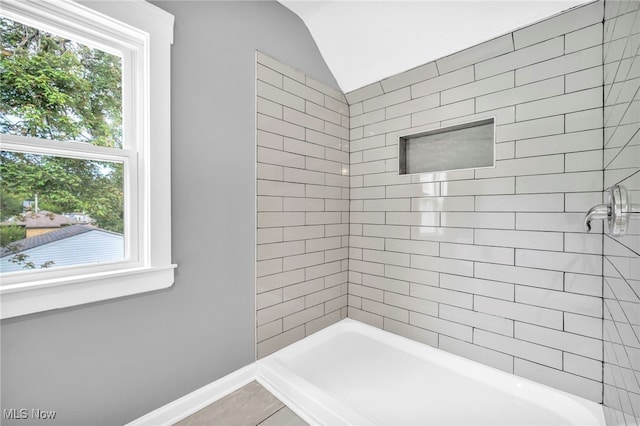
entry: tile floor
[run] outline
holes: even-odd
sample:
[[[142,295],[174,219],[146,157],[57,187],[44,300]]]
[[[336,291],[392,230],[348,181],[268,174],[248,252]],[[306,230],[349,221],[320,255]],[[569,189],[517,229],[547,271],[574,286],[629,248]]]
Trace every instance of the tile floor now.
[[[307,424],[280,401],[257,382],[254,381],[246,385],[175,424],[174,426],[258,426],[303,426]]]

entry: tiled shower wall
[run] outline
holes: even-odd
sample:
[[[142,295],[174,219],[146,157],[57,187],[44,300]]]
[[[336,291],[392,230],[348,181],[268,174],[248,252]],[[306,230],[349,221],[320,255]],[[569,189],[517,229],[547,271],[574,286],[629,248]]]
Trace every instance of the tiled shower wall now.
[[[627,236],[617,238],[604,236],[604,400],[607,425],[640,425],[640,222],[637,217],[630,222]],[[640,98],[638,90],[640,86],[640,20],[639,1],[606,1],[605,6],[604,45],[604,97],[605,101],[604,128],[604,173],[605,187],[618,183],[627,187],[634,202],[640,204]]]
[[[583,231],[583,215],[592,205],[600,203],[603,186],[603,69],[602,65],[603,3],[598,1],[346,94],[350,109],[350,182],[351,194],[348,316],[492,366],[601,402],[603,393],[602,294],[602,224],[598,221],[590,235]],[[487,117],[496,117],[496,168],[398,176],[398,136]]]
[[[257,61],[257,248],[257,358],[263,357],[328,325],[346,317],[348,260],[349,198],[348,108],[342,93],[311,78],[303,73],[258,52]]]

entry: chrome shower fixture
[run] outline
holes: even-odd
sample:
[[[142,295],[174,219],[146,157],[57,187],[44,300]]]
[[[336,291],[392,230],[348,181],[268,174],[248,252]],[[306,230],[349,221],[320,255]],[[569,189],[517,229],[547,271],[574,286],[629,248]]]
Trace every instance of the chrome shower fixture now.
[[[640,214],[640,205],[636,204],[632,204],[625,187],[621,185],[614,185],[606,190],[608,193],[608,203],[596,205],[589,210],[584,220],[585,228],[587,232],[591,232],[591,220],[607,220],[608,228],[608,235],[616,237],[624,235],[626,231],[628,221],[631,214]]]

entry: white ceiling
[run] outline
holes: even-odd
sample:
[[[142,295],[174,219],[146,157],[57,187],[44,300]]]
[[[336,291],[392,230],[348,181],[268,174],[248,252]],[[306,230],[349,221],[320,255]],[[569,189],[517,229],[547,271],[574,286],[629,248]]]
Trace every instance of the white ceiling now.
[[[279,2],[297,14],[305,23],[315,40],[321,53],[343,92],[347,93],[358,88],[512,31],[580,4],[588,3],[593,0],[511,0],[507,1],[485,0],[448,1],[426,0],[411,1],[391,0],[382,1],[362,0],[279,0]]]

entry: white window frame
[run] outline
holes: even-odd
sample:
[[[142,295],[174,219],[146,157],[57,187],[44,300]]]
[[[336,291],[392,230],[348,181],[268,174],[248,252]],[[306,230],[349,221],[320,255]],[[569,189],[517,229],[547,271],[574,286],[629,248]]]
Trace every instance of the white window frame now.
[[[105,148],[83,143],[53,141],[9,135],[0,135],[0,149],[75,158],[123,162],[125,167],[125,260],[93,265],[82,265],[2,274],[0,289],[0,318],[7,318],[116,298],[170,287],[174,281],[175,264],[171,264],[171,194],[170,61],[170,49],[173,42],[173,16],[143,0],[88,2],[83,4],[70,0],[3,0],[1,15],[29,25],[69,37],[81,43],[123,56],[123,131],[125,146],[121,149]]]

